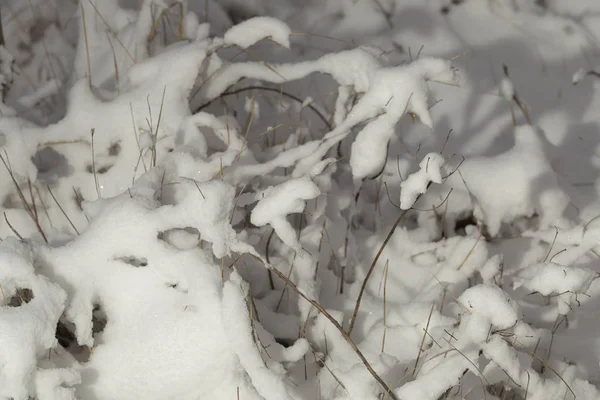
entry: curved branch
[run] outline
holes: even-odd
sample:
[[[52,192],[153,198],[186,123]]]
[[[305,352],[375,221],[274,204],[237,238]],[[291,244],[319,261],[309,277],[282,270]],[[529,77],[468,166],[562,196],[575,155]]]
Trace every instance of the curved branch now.
[[[293,282],[276,268],[269,267],[266,263],[265,266],[283,281],[295,292],[314,307],[326,318],[332,323],[360,359],[366,368],[376,381],[381,385],[384,390],[384,392],[391,400],[399,400],[393,391],[389,386],[377,373],[373,368],[357,346],[350,337],[349,333],[346,333],[340,323],[317,302],[309,297]],[[264,264],[264,261],[254,255],[253,257]]]
[[[194,114],[200,111],[209,106],[216,100],[220,98],[241,93],[246,91],[257,90],[262,90],[267,91],[274,92],[291,99],[303,105],[304,100],[292,94],[286,92],[279,89],[265,86],[254,85],[237,89],[222,93],[220,96],[201,105],[193,111],[193,115]],[[309,103],[306,107],[312,110],[323,122],[329,130],[334,129],[332,125],[329,121],[316,107]]]

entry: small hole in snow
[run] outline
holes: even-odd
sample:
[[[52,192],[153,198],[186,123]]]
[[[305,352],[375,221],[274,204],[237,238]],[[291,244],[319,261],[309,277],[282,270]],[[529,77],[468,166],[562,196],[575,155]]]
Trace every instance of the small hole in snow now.
[[[462,236],[467,235],[465,231],[466,227],[471,225],[473,226],[477,226],[477,221],[473,215],[472,214],[467,217],[462,219],[457,220],[455,226],[455,231],[458,235]]]
[[[55,336],[59,343],[62,347],[67,348],[72,344],[76,342],[76,338],[74,334],[74,325],[60,321],[59,321],[56,328]]]
[[[33,290],[26,288],[18,288],[15,294],[7,300],[7,305],[10,307],[19,307],[30,302],[34,297]]]
[[[93,310],[92,321],[92,326],[94,337],[98,334],[104,331],[107,324],[107,317],[100,305],[95,305]]]
[[[55,336],[59,344],[64,348],[78,361],[84,363],[90,360],[90,350],[88,346],[78,344],[74,333],[76,328],[74,324],[62,318],[61,319],[56,326]]]
[[[125,257],[119,257],[114,259],[137,268],[141,267],[145,267],[148,266],[148,262],[146,258],[142,257],[128,256],[123,256]]]
[[[290,347],[294,344],[294,340],[293,339],[279,338],[275,338],[275,341],[281,345],[285,347]]]

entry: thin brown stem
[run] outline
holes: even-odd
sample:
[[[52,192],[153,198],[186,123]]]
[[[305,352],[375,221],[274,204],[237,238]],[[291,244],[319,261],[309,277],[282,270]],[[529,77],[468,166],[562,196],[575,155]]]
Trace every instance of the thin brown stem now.
[[[423,347],[425,343],[425,339],[428,333],[429,326],[433,312],[434,308],[434,304],[432,304],[425,329],[424,328],[424,333],[422,337],[421,343],[419,348],[419,352],[416,359],[413,371],[413,378],[417,376],[415,374],[417,369],[423,350]]]
[[[88,72],[88,83],[91,89],[92,85],[92,79],[91,64],[89,47],[87,27],[85,15],[84,8],[83,4],[80,3],[81,14],[82,18],[82,24],[84,36],[85,47],[86,53],[86,57]]]
[[[44,242],[48,243],[48,240],[43,230],[35,212],[34,211],[27,201],[23,192],[18,182],[17,181],[12,169],[8,155],[5,150],[5,155],[6,159],[0,154],[0,160],[4,165],[9,174],[14,185],[18,195],[23,204],[23,207],[34,223]],[[13,229],[14,233],[16,231]]]
[[[326,318],[331,322],[361,360],[365,367],[373,377],[382,387],[387,395],[393,400],[399,400],[395,394],[385,381],[377,374],[371,365],[350,337],[348,333],[346,333],[338,321],[330,314],[316,301],[310,298],[282,273],[274,268],[268,268],[301,297],[312,305]],[[261,262],[264,262],[260,258],[256,258]]]
[[[304,100],[292,94],[285,92],[278,88],[274,88],[263,86],[255,85],[237,89],[222,93],[219,97],[208,102],[198,107],[193,113],[196,113],[211,105],[216,99],[240,93],[247,91],[256,90],[260,90],[273,92],[277,93],[282,96],[292,99],[301,104],[303,104]],[[328,119],[315,107],[311,104],[309,104],[305,107],[307,107],[313,111],[323,122],[330,131],[333,127]]]
[[[6,212],[3,212],[5,221],[13,233],[22,241],[24,241],[24,239],[12,225],[9,221],[7,216]]]
[[[158,119],[157,124],[155,131],[154,136],[152,151],[152,161],[151,166],[154,167],[156,166],[157,158],[157,152],[156,145],[158,140],[158,136],[160,124],[162,116],[163,109],[166,90],[166,85],[163,90],[161,102]]]
[[[273,228],[272,230],[268,237],[266,244],[265,254],[267,263],[270,265],[269,247],[272,239],[274,235],[275,231]],[[271,269],[267,269],[271,290],[274,290],[275,288],[272,274]]]
[[[54,201],[73,229],[78,236],[80,234],[78,230],[61,205],[53,193],[49,185],[47,185],[47,189],[49,192]]]
[[[394,223],[382,245],[380,247],[363,281],[355,306],[350,322],[348,330],[348,335],[350,335],[354,327],[360,306],[362,298],[366,288],[369,279],[383,251],[392,237],[396,229],[400,223],[405,217],[409,210],[404,210],[399,216]]]
[[[287,287],[287,283],[286,283],[283,288],[279,299],[274,312],[278,312],[284,297]],[[289,281],[291,279],[290,278],[293,272],[295,264],[295,261],[297,254],[296,252],[292,261],[288,275],[287,277]]]
[[[101,194],[100,187],[97,175],[95,161],[94,137],[95,133],[95,128],[91,128],[91,149],[92,167],[94,179],[95,187],[97,194],[98,198],[102,198]]]

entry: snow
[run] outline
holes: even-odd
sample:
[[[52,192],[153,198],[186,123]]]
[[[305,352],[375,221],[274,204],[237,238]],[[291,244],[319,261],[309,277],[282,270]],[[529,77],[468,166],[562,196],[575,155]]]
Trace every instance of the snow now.
[[[430,183],[442,184],[442,174],[441,169],[444,164],[444,160],[442,156],[436,153],[430,153],[420,162],[418,171],[408,176],[400,185],[401,189],[400,206],[401,209],[406,210],[411,209],[419,196],[425,193]]]
[[[587,71],[585,69],[581,68],[575,72],[572,77],[572,84],[575,85],[581,82],[581,81],[585,76],[587,73]]]
[[[320,195],[320,190],[308,177],[304,177],[287,181],[284,183],[275,187],[270,187],[258,195],[259,200],[251,215],[251,219],[252,223],[258,226],[262,226],[270,224],[282,241],[296,251],[302,250],[300,244],[296,238],[296,234],[292,226],[286,219],[287,215],[293,213],[299,213],[303,211],[306,205],[306,201],[316,198]]]
[[[283,47],[290,48],[289,37],[291,33],[290,28],[284,23],[278,19],[267,17],[255,17],[234,26],[225,33],[223,39],[226,44],[235,45],[245,49],[251,46],[261,40],[268,37]]]
[[[593,16],[600,10],[596,1],[508,1],[334,0],[305,2],[293,0],[124,1],[16,0],[2,3],[3,44],[0,50],[0,400],[241,399],[259,400],[454,399],[598,399],[600,255],[598,41],[600,30]]]
[[[597,273],[591,270],[582,268],[570,268],[550,263],[533,266],[529,272],[533,275],[523,284],[532,291],[536,291],[545,296],[553,294],[562,294],[567,292],[578,293],[585,293],[589,288],[593,280],[597,277]]]
[[[512,301],[506,294],[494,286],[479,285],[464,292],[456,301],[465,307],[471,314],[475,313],[478,317],[487,319],[496,327],[500,329],[506,329],[512,327],[519,319],[517,304]]]
[[[243,295],[246,290],[235,287],[236,283],[241,285],[241,277],[233,275],[230,281],[226,282],[223,295],[224,324],[228,327],[227,334],[231,344],[236,350],[241,366],[247,371],[258,394],[267,400],[284,399],[291,399],[282,380],[282,376],[278,376],[277,372],[271,371],[278,365],[267,366],[262,360],[253,335],[249,318],[249,311]]]
[[[515,95],[515,90],[513,85],[509,78],[505,77],[500,83],[500,93],[508,102],[512,102]]]
[[[569,196],[559,181],[545,150],[546,146],[544,134],[538,129],[527,124],[514,128],[515,145],[509,150],[496,156],[467,158],[460,166],[460,173],[449,177],[450,184],[456,191],[466,191],[475,198],[473,215],[479,220],[485,223],[489,235],[493,237],[499,233],[502,224],[523,216],[530,217],[536,212],[539,216],[541,229],[556,225],[562,228],[568,228],[562,218],[569,204]],[[494,185],[483,185],[480,183],[489,181]]]
[[[31,247],[12,238],[6,238],[0,245],[1,252],[0,265],[0,284],[4,302],[4,306],[0,315],[0,363],[3,367],[0,371],[0,397],[26,400],[30,391],[40,379],[40,384],[53,389],[62,384],[60,375],[51,382],[47,382],[49,371],[37,368],[37,358],[57,345],[54,330],[66,302],[66,293],[60,286],[50,281],[44,276],[36,274],[32,264],[34,255]],[[33,299],[19,307],[8,307],[7,300],[17,294],[17,289],[30,289],[33,293]],[[65,378],[69,374],[64,374],[65,383],[71,382],[70,386],[79,382],[78,375],[71,373],[71,378]],[[64,392],[71,392],[66,388]]]

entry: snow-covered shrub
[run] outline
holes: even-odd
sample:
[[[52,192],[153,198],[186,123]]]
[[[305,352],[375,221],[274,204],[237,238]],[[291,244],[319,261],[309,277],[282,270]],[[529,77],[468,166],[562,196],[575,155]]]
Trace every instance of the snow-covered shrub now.
[[[597,354],[568,346],[571,332],[593,350],[596,339],[586,308],[598,301],[596,198],[585,197],[570,183],[568,167],[579,156],[563,153],[554,120],[557,107],[521,88],[518,67],[492,85],[501,96],[481,95],[490,89],[481,85],[482,63],[476,56],[474,70],[448,49],[464,51],[465,43],[453,41],[453,30],[434,22],[450,13],[463,21],[489,21],[490,31],[506,39],[515,28],[494,27],[500,14],[521,22],[576,21],[548,1],[534,6],[525,2],[455,2],[440,11],[422,2],[332,0],[325,2],[210,1],[200,2],[155,0],[127,1],[13,1],[1,7],[6,44],[0,48],[0,303],[0,400],[251,399],[527,399],[598,398]],[[573,30],[562,39],[580,50],[584,31]],[[405,47],[413,35],[428,42],[422,54]],[[486,28],[470,36],[494,47]],[[455,126],[467,133],[445,136],[437,131]],[[381,24],[389,30],[371,38],[368,33]],[[585,167],[596,173],[594,158]]]
[[[570,199],[552,166],[547,153],[547,142],[543,133],[538,129],[529,125],[524,125],[514,128],[515,145],[509,150],[496,156],[484,157],[468,157],[458,165],[444,165],[444,185],[446,189],[441,195],[431,196],[428,201],[424,201],[418,206],[439,204],[451,188],[453,196],[463,201],[451,209],[449,220],[449,230],[453,231],[456,217],[465,214],[465,209],[472,211],[474,217],[485,225],[487,235],[494,237],[498,235],[502,224],[510,224],[520,217],[532,217],[535,213],[539,218],[539,226],[543,229],[556,225],[567,228],[568,224],[563,218]],[[426,155],[420,166],[422,172],[430,163]],[[430,179],[431,182],[442,183],[441,173],[437,173],[437,180]],[[408,181],[414,179],[413,175],[402,184],[408,186]],[[424,187],[414,193],[424,193]],[[432,171],[440,167],[432,164]]]

